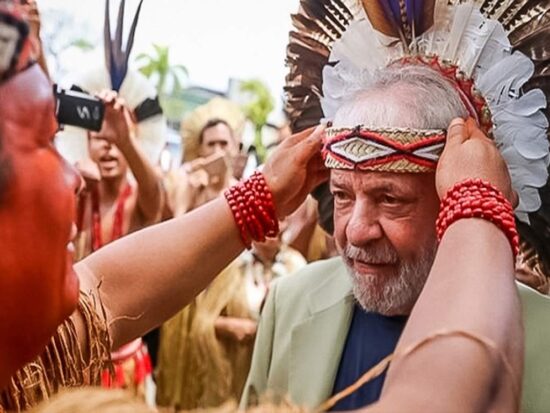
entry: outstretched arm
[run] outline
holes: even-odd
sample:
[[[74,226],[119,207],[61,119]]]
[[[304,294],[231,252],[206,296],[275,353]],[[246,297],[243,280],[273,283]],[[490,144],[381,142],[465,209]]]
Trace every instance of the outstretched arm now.
[[[513,254],[507,238],[498,227],[487,221],[471,218],[460,220],[451,225],[443,236],[430,275],[397,347],[396,354],[401,353],[420,341],[441,331],[461,331],[486,342],[451,334],[431,341],[392,363],[380,403],[365,411],[447,411],[473,412],[478,411],[517,411],[520,396],[523,356],[523,332],[520,314],[520,303],[514,281]],[[469,120],[465,126],[463,122],[453,123],[445,152],[439,164],[436,180],[440,197],[454,184],[469,178],[481,178],[492,183],[510,200],[514,198],[506,168],[495,147]],[[504,360],[511,362],[508,370]]]
[[[115,348],[159,325],[183,307],[211,282],[213,278],[244,249],[231,212],[224,198],[220,197],[182,217],[145,229],[112,243],[91,255],[76,265],[84,290],[91,290],[100,296],[106,309]],[[322,129],[313,132],[309,130],[288,139],[272,156],[264,168],[267,183],[275,198],[275,204],[280,217],[285,216],[298,207],[312,189],[328,177],[320,156]]]

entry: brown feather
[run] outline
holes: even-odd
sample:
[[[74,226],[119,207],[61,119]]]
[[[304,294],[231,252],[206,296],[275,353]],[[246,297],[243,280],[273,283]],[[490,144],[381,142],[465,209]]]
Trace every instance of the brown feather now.
[[[399,33],[396,27],[393,23],[388,17],[384,11],[379,1],[375,0],[362,0],[363,7],[373,28],[386,35],[394,37],[399,37]]]
[[[520,245],[520,252],[516,259],[516,279],[521,282],[537,290],[543,294],[550,294],[550,282],[548,268],[550,268],[535,247],[524,237]],[[525,231],[522,232],[527,235]]]
[[[422,20],[422,27],[418,31],[418,27],[415,34],[418,36],[427,31],[432,27],[434,23],[434,19],[435,9],[436,0],[428,0],[423,3],[425,4],[423,17]]]
[[[498,20],[502,23],[505,28],[508,28],[517,18],[521,18],[523,14],[531,8],[529,4],[531,0],[516,0],[513,4],[509,5],[506,9],[503,10]]]
[[[550,25],[538,29],[522,39],[518,43],[514,44],[514,48],[522,52],[537,62],[548,60],[550,57],[550,42],[547,41],[550,39]]]
[[[540,1],[534,9],[528,4],[519,12],[509,24],[507,28],[510,33],[509,38],[513,45],[517,44],[524,38],[540,28],[550,24],[550,0]]]
[[[291,127],[294,132],[310,125],[317,124],[323,116],[320,103],[320,99],[322,92],[322,71],[328,60],[333,43],[341,36],[356,14],[352,7],[353,0],[301,0],[298,13],[292,16],[292,22],[295,29],[290,33],[286,60],[289,72],[286,78],[285,94],[286,98],[285,109],[291,122]]]
[[[485,0],[479,2],[480,9],[484,15],[490,18],[497,18],[498,13],[504,7],[506,7],[512,2],[516,0]]]

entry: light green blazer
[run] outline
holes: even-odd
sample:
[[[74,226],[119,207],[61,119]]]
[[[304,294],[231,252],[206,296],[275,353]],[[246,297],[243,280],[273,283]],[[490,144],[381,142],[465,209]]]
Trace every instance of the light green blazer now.
[[[312,408],[316,407],[330,397],[350,323],[354,304],[350,280],[343,263],[339,257],[317,262],[309,265],[295,275],[281,279],[273,285],[263,310],[255,345],[251,368],[241,402],[243,409],[254,398],[267,392],[273,397],[288,396],[293,403]],[[526,353],[522,407],[524,413],[535,413],[550,412],[550,299],[525,286],[518,284],[523,306],[526,340]]]

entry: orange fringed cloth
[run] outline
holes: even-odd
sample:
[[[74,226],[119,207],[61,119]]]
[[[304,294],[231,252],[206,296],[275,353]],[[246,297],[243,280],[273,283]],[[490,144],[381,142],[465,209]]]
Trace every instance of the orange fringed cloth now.
[[[78,310],[83,322],[87,339],[84,349],[79,340],[74,316],[66,320],[59,328],[42,355],[16,372],[12,378],[10,384],[0,392],[0,413],[9,412],[20,412],[38,405],[41,401],[46,400],[64,388],[68,388],[100,384],[103,370],[111,367],[110,354],[110,339],[107,326],[101,304],[87,294],[81,291]]]

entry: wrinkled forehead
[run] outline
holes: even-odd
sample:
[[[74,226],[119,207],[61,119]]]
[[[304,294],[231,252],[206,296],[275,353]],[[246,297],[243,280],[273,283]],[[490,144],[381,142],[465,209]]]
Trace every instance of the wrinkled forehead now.
[[[428,194],[435,193],[435,173],[398,173],[369,171],[347,170],[334,169],[330,171],[330,186],[334,189],[339,188],[348,190],[354,193],[372,193],[379,192]]]
[[[202,135],[202,139],[204,143],[213,142],[236,142],[236,138],[229,127],[223,123],[219,123],[215,125],[205,129]]]

